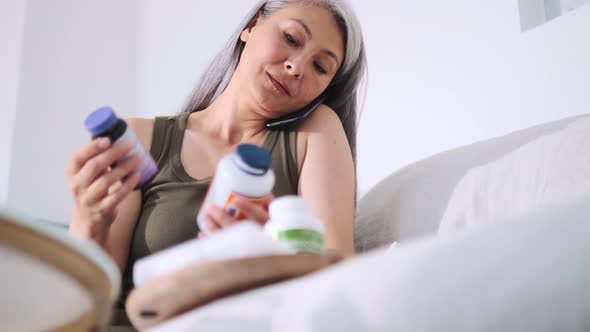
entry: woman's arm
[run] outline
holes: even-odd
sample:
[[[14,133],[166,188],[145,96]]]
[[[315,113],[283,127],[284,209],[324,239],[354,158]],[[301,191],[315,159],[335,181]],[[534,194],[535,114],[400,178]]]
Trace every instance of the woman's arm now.
[[[89,219],[87,208],[82,204],[85,196],[78,193],[82,189],[75,189],[80,186],[80,173],[72,171],[78,163],[82,169],[84,163],[88,163],[91,161],[81,157],[80,150],[73,157],[67,172],[69,176],[73,193],[76,198],[81,201],[74,210],[69,230],[73,234],[94,241],[105,249],[118,265],[121,271],[125,269],[133,229],[141,210],[141,193],[137,190],[129,192],[125,191],[124,197],[120,201],[114,202],[113,206],[101,212],[106,215],[112,215],[110,221],[97,223]],[[145,147],[149,148],[151,141],[151,135],[154,121],[141,119],[129,119],[127,122],[129,126],[136,134]],[[94,181],[88,188],[96,187],[100,184],[101,178],[108,176],[109,171]],[[117,186],[121,189],[121,182],[108,189],[110,193]],[[88,150],[84,147],[81,151]],[[114,152],[118,148],[113,148]]]
[[[122,201],[118,208],[117,217],[110,228],[105,246],[106,250],[117,263],[122,272],[126,265],[132,238],[133,231],[141,211],[141,201],[142,199],[140,190],[135,190]],[[126,120],[129,128],[133,130],[148,153],[150,148],[154,123],[154,119],[145,119],[131,118]]]
[[[336,250],[348,254],[354,254],[353,230],[354,226],[355,173],[351,151],[342,124],[334,111],[325,105],[320,105],[301,125],[298,132],[298,161],[300,165],[299,192],[301,196],[312,205],[315,214],[325,226],[325,237],[326,249]]]

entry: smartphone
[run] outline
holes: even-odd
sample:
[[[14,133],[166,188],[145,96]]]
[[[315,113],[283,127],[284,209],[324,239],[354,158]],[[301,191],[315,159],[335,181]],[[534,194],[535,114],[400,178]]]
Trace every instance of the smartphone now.
[[[303,119],[307,116],[316,108],[324,102],[325,96],[322,94],[314,100],[304,108],[291,114],[285,116],[280,118],[271,120],[266,123],[266,128],[273,128],[297,122]]]

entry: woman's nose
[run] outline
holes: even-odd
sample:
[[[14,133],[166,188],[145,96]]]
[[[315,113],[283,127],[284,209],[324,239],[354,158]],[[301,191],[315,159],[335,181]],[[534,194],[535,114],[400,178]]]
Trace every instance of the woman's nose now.
[[[300,61],[296,60],[287,60],[285,63],[285,69],[288,74],[294,76],[299,79],[302,75],[303,74],[302,70],[303,66],[301,65]]]

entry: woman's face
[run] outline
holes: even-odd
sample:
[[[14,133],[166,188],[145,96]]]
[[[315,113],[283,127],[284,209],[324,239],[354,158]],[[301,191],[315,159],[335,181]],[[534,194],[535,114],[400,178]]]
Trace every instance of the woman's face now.
[[[240,82],[260,106],[269,114],[263,114],[270,118],[276,118],[302,108],[323,92],[329,84],[343,61],[343,36],[331,12],[321,6],[291,5],[280,10],[266,18],[260,18],[252,28],[243,31],[240,38],[246,43],[236,73]]]

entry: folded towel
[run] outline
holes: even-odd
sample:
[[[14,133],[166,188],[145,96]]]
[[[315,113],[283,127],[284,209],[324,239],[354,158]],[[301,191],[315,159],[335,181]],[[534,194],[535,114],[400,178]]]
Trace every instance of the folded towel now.
[[[134,264],[133,277],[134,285],[138,286],[157,277],[180,269],[189,265],[193,265],[208,261],[235,258],[259,256],[277,254],[289,254],[293,252],[280,242],[273,240],[264,233],[261,226],[253,222],[242,222],[235,225],[202,238],[191,240],[169,248],[139,260]]]

